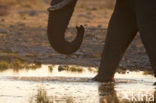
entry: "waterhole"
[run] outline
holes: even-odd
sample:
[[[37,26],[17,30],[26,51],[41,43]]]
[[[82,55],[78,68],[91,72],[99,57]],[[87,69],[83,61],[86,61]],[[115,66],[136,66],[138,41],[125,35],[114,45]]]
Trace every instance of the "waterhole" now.
[[[42,65],[41,68],[33,69],[34,70],[28,69],[30,70],[23,69],[15,72],[11,68],[0,72],[0,103],[42,103],[44,102],[47,103],[119,103],[146,102],[154,103],[156,93],[155,91],[155,87],[153,84],[156,80],[152,75],[144,75],[144,72],[141,71],[135,72],[126,71],[124,74],[116,73],[115,76],[115,83],[99,83],[91,80],[97,73],[97,68],[87,67],[68,66],[64,66],[54,65],[56,66],[48,65]],[[39,102],[39,100],[44,101],[42,102]]]

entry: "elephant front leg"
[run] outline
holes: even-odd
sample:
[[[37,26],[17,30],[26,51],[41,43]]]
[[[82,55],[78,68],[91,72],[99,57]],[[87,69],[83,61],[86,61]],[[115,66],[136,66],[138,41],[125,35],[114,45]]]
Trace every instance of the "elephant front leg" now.
[[[98,75],[92,80],[103,82],[108,82],[113,81],[113,79],[116,69],[117,68],[120,61],[125,51],[135,36],[137,32],[136,21],[134,13],[127,7],[117,2],[116,7],[109,24],[108,31],[106,39],[104,48],[100,65]]]

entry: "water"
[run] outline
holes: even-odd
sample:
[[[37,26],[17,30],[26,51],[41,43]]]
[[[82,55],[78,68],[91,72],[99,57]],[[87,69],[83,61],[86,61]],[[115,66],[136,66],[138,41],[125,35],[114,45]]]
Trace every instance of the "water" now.
[[[90,72],[87,67],[83,67],[84,71],[80,73],[76,73],[64,71],[59,72],[57,68],[59,67],[56,65],[51,73],[47,65],[42,65],[42,67],[38,69],[34,70],[22,70],[18,72],[15,72],[11,70],[7,70],[2,72],[0,72],[0,103],[29,103],[31,99],[36,97],[39,88],[41,88],[45,89],[47,93],[47,97],[53,101],[55,103],[126,103],[139,102],[146,101],[147,103],[151,101],[154,103],[155,86],[153,86],[153,84],[156,80],[152,75],[143,75],[143,72],[131,72],[123,74],[120,74],[116,73],[115,76],[115,80],[116,80],[115,84],[112,84],[100,83],[92,81],[91,78],[95,76],[97,74],[94,72]]]

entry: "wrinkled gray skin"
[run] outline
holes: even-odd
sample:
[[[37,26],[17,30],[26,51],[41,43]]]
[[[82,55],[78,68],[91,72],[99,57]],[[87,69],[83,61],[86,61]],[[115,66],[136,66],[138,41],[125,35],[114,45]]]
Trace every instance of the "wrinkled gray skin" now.
[[[102,82],[106,82],[113,81],[113,78],[117,67],[125,51],[128,47],[129,45],[136,35],[137,32],[140,32],[140,35],[148,55],[150,59],[151,65],[154,71],[155,77],[156,75],[156,0],[117,0],[116,3],[114,12],[109,23],[107,35],[105,42],[104,48],[98,74],[94,79],[94,80]],[[83,27],[79,28],[79,32],[80,31],[82,35],[76,40],[79,41],[72,44],[64,42],[64,34],[66,27],[69,23],[70,17],[66,17],[66,15],[71,16],[74,7],[77,0],[72,0],[75,2],[73,2],[67,6],[55,12],[50,12],[48,31],[48,37],[51,44],[54,49],[59,52],[65,54],[70,54],[76,51],[80,47],[83,37],[83,31],[84,33]],[[65,22],[64,25],[60,25],[58,21]],[[62,1],[60,0],[53,0],[52,4],[56,1]],[[55,31],[55,33],[53,29],[57,29]],[[63,34],[58,34],[61,32]],[[69,49],[74,49],[72,50],[67,50]],[[60,16],[59,14],[60,12],[61,14]],[[58,13],[58,15],[54,15],[57,14]],[[71,52],[66,52],[69,51]]]

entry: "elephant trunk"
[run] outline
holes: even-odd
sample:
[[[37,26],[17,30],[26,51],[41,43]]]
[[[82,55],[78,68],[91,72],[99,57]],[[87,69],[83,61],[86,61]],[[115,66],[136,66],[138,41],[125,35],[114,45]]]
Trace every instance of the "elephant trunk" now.
[[[49,13],[48,30],[48,38],[51,45],[57,52],[68,55],[73,53],[79,49],[81,44],[83,40],[84,30],[84,26],[76,27],[77,31],[77,35],[75,39],[71,42],[66,41],[65,38],[65,32],[67,28],[76,4],[77,0],[53,0],[51,5],[52,5],[49,9],[50,13]],[[65,3],[63,2],[66,1]]]

